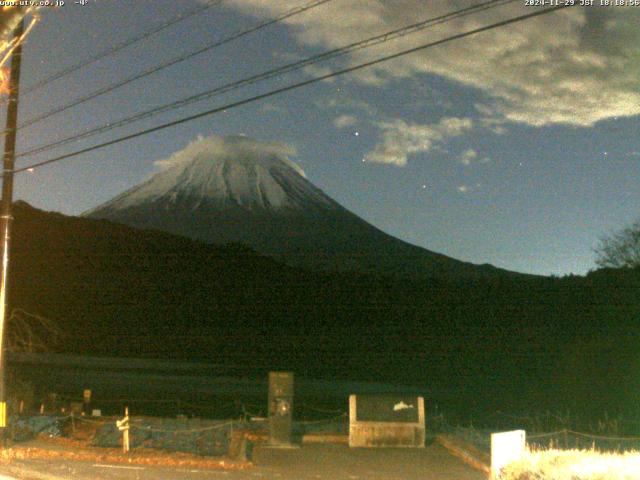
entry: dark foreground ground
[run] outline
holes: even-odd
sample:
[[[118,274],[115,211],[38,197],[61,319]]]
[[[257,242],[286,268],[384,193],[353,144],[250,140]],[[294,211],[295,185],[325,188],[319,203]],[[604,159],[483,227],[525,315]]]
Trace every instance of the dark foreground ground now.
[[[240,480],[259,479],[303,480],[307,479],[352,480],[362,479],[371,480],[479,480],[487,478],[485,474],[469,467],[438,444],[434,443],[422,449],[350,449],[345,445],[313,444],[294,449],[275,449],[260,447],[254,450],[253,465],[245,469],[203,469],[184,467],[159,467],[71,461],[66,459],[28,460],[14,459],[9,465],[0,465],[0,479],[49,480],[74,479],[85,480],[191,480],[216,479]]]

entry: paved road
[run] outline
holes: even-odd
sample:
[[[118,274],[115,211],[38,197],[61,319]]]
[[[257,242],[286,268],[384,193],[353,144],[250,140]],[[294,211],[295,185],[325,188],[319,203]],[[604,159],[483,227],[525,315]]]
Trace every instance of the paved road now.
[[[88,462],[73,462],[66,460],[14,460],[10,466],[0,466],[0,473],[26,480],[53,480],[68,479],[91,480],[200,480],[209,479],[248,480],[264,479],[287,480],[455,480],[483,480],[487,477],[482,473],[467,466],[437,443],[422,449],[350,449],[345,445],[318,445],[308,445],[295,449],[281,449],[257,448],[254,453],[254,466],[245,470],[208,470],[139,466],[108,465]]]

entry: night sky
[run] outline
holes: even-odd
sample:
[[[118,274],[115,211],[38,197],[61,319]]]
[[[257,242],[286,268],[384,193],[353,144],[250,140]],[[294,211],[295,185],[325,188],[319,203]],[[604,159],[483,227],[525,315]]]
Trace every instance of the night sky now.
[[[452,42],[358,71],[53,164],[17,176],[16,197],[43,209],[75,215],[101,203],[159,171],[156,163],[183,149],[198,136],[244,134],[259,140],[285,143],[298,152],[292,158],[306,171],[307,178],[344,206],[386,232],[414,244],[466,261],[537,274],[583,274],[595,267],[593,249],[601,235],[630,223],[639,216],[640,180],[640,7],[594,7],[570,8]],[[135,82],[19,131],[19,153],[193,94],[368,37],[482,2],[399,0],[334,0]],[[41,89],[21,96],[20,123],[168,60],[197,49],[306,3],[263,0],[227,0]],[[41,9],[42,19],[28,38],[23,51],[22,89],[201,5],[194,0],[91,0],[84,7],[68,0],[65,7]],[[536,10],[520,0],[431,28],[292,73],[163,114],[35,156],[18,158],[20,167],[325,73]]]

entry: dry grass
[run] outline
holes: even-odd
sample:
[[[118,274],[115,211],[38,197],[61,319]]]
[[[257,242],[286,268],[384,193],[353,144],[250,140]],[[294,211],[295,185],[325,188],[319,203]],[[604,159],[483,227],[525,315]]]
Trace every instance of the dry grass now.
[[[640,452],[636,451],[621,453],[606,453],[590,450],[540,450],[536,451],[528,451],[522,460],[509,465],[503,469],[501,479],[508,480],[606,480],[612,479],[619,480],[640,480]]]

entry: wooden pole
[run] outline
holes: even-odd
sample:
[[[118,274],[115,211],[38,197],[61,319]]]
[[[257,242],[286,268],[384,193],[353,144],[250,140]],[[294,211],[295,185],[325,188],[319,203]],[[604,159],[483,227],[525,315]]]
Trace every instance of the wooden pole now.
[[[117,428],[122,432],[122,447],[124,453],[128,453],[130,445],[129,444],[129,411],[127,406],[125,406],[125,417],[121,420],[117,420],[116,423]]]
[[[129,414],[128,407],[125,407],[125,427],[123,431],[123,451],[124,453],[128,453],[130,448],[129,441]]]
[[[4,447],[6,443],[7,412],[5,379],[6,370],[4,350],[6,337],[5,332],[8,315],[8,299],[7,292],[10,238],[10,229],[12,222],[13,175],[15,160],[15,151],[16,139],[20,73],[22,50],[21,42],[17,44],[12,56],[10,73],[9,94],[7,113],[2,182],[2,202],[0,216],[0,227],[2,258],[0,265],[0,439]],[[24,20],[22,19],[14,31],[14,38],[18,43],[24,31]]]

